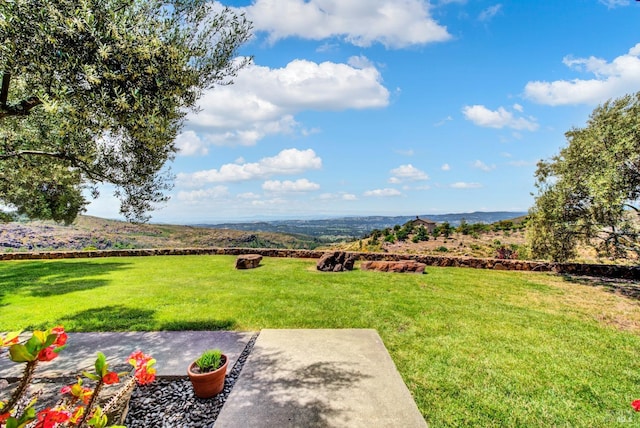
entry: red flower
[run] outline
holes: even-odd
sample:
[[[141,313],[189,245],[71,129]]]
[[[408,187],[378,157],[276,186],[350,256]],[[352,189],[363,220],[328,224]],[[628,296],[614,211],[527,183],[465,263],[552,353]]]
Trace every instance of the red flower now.
[[[155,379],[156,372],[155,368],[149,367],[154,364],[155,364],[155,360],[151,357],[145,354],[140,351],[136,351],[131,354],[129,358],[129,363],[133,365],[135,369],[135,376],[139,384],[144,385],[153,382]]]
[[[36,428],[55,428],[57,424],[66,422],[70,419],[71,415],[66,411],[51,410],[50,407],[38,412],[37,418],[38,422],[36,425]]]
[[[37,360],[45,362],[50,361],[56,358],[58,354],[52,350],[55,348],[51,346],[43,349],[38,353]]]
[[[105,384],[114,384],[119,382],[119,378],[116,372],[109,372],[101,378]]]
[[[63,332],[63,333],[58,334],[56,339],[53,344],[55,346],[60,347],[64,345],[67,341],[68,337],[66,333]]]
[[[63,326],[56,326],[50,330],[52,334],[56,334],[57,335],[56,339],[53,344],[54,346],[59,347],[65,345],[66,341],[67,341],[68,337],[64,330]]]
[[[135,371],[135,376],[139,384],[144,385],[151,383],[155,380],[156,371],[152,368],[145,367]]]
[[[640,399],[636,399],[638,400],[634,400],[631,404],[634,409],[636,412],[640,411]]]
[[[1,413],[0,416],[0,423],[6,422],[6,420],[12,415],[8,412],[4,413]]]

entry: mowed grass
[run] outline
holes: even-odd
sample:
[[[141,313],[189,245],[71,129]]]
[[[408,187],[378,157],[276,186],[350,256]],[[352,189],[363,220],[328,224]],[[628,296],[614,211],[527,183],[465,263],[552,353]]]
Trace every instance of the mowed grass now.
[[[428,268],[426,275],[398,274],[367,272],[323,273],[315,271],[315,260],[265,258],[257,270],[235,271],[233,257],[225,256],[152,257],[9,262],[0,262],[0,331],[41,328],[63,323],[69,331],[172,330],[207,329],[258,330],[262,328],[370,328],[377,329],[429,426],[497,426],[616,427],[640,426],[640,415],[631,410],[630,401],[640,397],[640,307],[636,301],[610,292],[604,288],[569,282],[557,276],[537,273],[505,272],[447,268]]]

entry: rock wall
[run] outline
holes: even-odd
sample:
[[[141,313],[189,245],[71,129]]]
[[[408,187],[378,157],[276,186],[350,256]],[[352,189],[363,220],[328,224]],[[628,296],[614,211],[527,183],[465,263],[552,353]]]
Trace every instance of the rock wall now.
[[[356,259],[366,261],[388,261],[413,260],[430,266],[449,267],[463,267],[483,269],[552,272],[562,274],[617,278],[633,280],[640,280],[640,266],[632,266],[568,263],[560,263],[520,260],[482,259],[462,257],[433,256],[429,255],[381,253],[365,253],[351,252]],[[0,253],[0,260],[27,260],[81,258],[116,257],[148,256],[167,255],[230,255],[257,254],[267,257],[300,258],[318,259],[324,255],[325,251],[307,250],[274,249],[237,248],[187,248],[183,249],[142,249],[83,251],[28,252]]]

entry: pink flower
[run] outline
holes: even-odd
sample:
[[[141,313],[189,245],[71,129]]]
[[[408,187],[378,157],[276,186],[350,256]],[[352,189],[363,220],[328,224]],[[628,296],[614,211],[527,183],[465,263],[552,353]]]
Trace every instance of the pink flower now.
[[[637,413],[638,412],[640,411],[640,399],[639,399],[632,401],[631,405]]]
[[[101,378],[105,384],[114,384],[119,382],[119,378],[116,372],[109,372]]]
[[[43,349],[38,353],[37,360],[45,362],[50,361],[54,359],[59,355],[52,350],[55,349],[51,346]]]

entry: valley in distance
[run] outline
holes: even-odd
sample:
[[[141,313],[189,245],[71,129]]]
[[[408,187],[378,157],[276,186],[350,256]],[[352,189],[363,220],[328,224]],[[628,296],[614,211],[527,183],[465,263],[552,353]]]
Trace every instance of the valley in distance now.
[[[419,215],[419,219],[427,219],[435,222],[440,226],[446,222],[450,226],[446,232],[417,240],[413,231],[406,236],[396,235],[401,228],[418,216],[371,216],[332,218],[313,220],[282,220],[233,223],[189,225],[135,224],[89,216],[80,216],[73,224],[66,226],[47,221],[18,221],[0,225],[0,252],[29,251],[96,250],[116,249],[232,247],[338,250],[461,255],[477,257],[494,257],[498,248],[504,247],[513,252],[523,252],[525,212],[502,212],[479,212],[455,214]],[[370,234],[375,230],[385,233],[379,238],[371,239]],[[466,225],[465,230],[460,230],[461,224]]]

